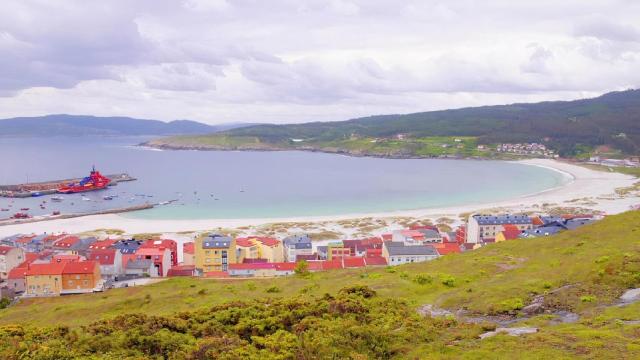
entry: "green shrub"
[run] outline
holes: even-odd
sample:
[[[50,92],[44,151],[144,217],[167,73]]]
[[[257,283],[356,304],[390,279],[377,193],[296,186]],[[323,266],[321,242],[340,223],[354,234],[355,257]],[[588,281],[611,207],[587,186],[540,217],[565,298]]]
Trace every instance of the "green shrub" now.
[[[580,301],[584,303],[588,303],[595,302],[597,298],[595,296],[591,295],[585,295],[580,297]]]
[[[397,269],[395,267],[391,266],[387,266],[385,270],[388,273],[396,273],[397,271]]]
[[[456,283],[456,278],[450,275],[446,275],[441,278],[441,283],[446,286],[449,287],[454,287]]]
[[[499,312],[511,312],[522,309],[524,307],[524,303],[523,299],[519,298],[511,298],[500,302]]]
[[[279,288],[276,286],[269,286],[265,291],[265,292],[270,293],[277,293],[281,292],[280,288]]]
[[[414,277],[413,281],[418,284],[423,285],[429,284],[432,283],[433,279],[432,276],[431,276],[427,274],[418,274]]]

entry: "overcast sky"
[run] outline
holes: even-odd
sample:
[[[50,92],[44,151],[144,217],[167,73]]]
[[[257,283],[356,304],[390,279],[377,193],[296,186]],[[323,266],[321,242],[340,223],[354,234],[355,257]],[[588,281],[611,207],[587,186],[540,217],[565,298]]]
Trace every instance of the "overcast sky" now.
[[[0,118],[58,113],[127,116],[165,120],[190,119],[211,123],[239,122],[268,122],[279,123],[345,119],[373,114],[402,113],[477,105],[591,97],[608,91],[639,87],[640,81],[640,0],[437,1],[367,0],[239,0],[57,1],[3,0],[0,4]]]

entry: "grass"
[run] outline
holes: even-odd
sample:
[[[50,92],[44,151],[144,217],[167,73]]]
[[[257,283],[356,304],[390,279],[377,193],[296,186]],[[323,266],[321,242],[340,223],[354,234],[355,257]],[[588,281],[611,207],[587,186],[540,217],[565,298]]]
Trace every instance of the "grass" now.
[[[640,285],[640,212],[636,211],[609,217],[597,223],[551,237],[503,242],[471,252],[446,256],[434,261],[401,266],[392,271],[382,268],[343,270],[315,273],[310,278],[288,277],[265,280],[174,278],[149,286],[110,290],[103,293],[23,300],[7,309],[0,311],[0,324],[25,323],[36,325],[83,325],[99,319],[112,317],[120,314],[138,312],[155,315],[164,315],[176,312],[208,307],[229,301],[269,297],[292,297],[302,293],[319,296],[353,284],[367,285],[384,297],[404,299],[413,307],[429,304],[451,309],[465,308],[476,314],[498,314],[509,310],[510,304],[520,301],[525,305],[536,295],[569,285],[567,289],[547,296],[547,301],[555,307],[578,312],[584,312],[612,302],[627,288]],[[415,281],[418,273],[433,278],[431,282]],[[585,296],[593,296],[593,301],[580,301]],[[270,287],[277,287],[280,292],[268,292]]]

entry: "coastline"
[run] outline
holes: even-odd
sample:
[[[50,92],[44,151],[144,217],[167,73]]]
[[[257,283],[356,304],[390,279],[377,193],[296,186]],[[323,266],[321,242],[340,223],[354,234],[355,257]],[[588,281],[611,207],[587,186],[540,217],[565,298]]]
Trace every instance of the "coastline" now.
[[[506,212],[517,212],[540,211],[548,206],[582,208],[606,214],[613,214],[627,211],[631,205],[640,203],[640,197],[636,195],[623,197],[615,195],[615,189],[631,186],[638,181],[635,177],[618,173],[597,171],[576,165],[549,159],[530,159],[515,161],[518,163],[549,168],[571,177],[569,181],[561,186],[540,192],[506,200],[486,203],[473,203],[457,206],[425,209],[405,210],[377,213],[347,214],[327,216],[313,216],[278,218],[232,219],[161,220],[133,219],[115,214],[83,216],[79,218],[52,220],[29,224],[9,225],[0,227],[0,237],[20,233],[60,232],[77,233],[101,229],[118,229],[130,234],[141,233],[171,233],[200,231],[226,228],[255,227],[281,223],[323,223],[332,229],[332,223],[354,219],[372,218],[377,219],[386,219],[388,224],[387,228],[393,228],[399,218],[434,219],[445,217],[459,221],[461,214],[492,210]]]

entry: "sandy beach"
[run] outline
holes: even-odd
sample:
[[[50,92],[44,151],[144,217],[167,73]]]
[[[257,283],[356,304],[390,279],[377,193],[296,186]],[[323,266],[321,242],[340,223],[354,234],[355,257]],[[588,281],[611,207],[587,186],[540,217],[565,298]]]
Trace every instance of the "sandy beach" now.
[[[383,226],[370,232],[375,233],[386,231],[397,226],[397,218],[434,219],[445,217],[459,223],[460,214],[487,211],[515,212],[536,211],[542,212],[550,208],[585,209],[606,214],[613,214],[626,211],[633,205],[640,204],[640,194],[632,192],[623,196],[616,194],[616,189],[632,186],[638,179],[631,176],[613,172],[598,171],[575,165],[548,159],[532,159],[519,161],[524,164],[549,168],[563,173],[570,178],[565,185],[539,193],[497,202],[472,204],[452,207],[423,209],[379,213],[349,214],[329,216],[276,218],[244,219],[153,220],[132,219],[116,214],[90,216],[0,227],[0,236],[7,236],[19,233],[48,233],[59,232],[76,233],[90,231],[97,229],[119,229],[129,234],[144,233],[171,233],[199,231],[223,228],[227,229],[242,228],[246,231],[254,231],[258,227],[274,223],[316,223],[323,224],[324,228],[350,235],[344,225],[337,225],[351,219],[367,218],[376,219],[385,219]]]

